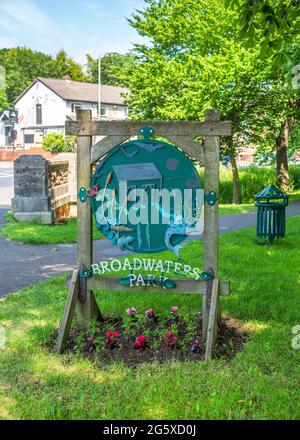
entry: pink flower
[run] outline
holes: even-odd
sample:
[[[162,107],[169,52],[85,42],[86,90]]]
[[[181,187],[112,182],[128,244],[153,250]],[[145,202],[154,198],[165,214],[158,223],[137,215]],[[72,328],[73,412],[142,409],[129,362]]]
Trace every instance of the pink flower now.
[[[126,312],[128,315],[135,315],[136,311],[137,310],[133,307],[131,307],[127,309]]]
[[[144,335],[138,335],[134,344],[134,348],[137,349],[141,348],[144,349],[147,347],[148,343],[147,337],[143,336]]]
[[[172,313],[175,313],[173,314],[177,313],[177,312],[179,308],[178,306],[172,306],[171,309]]]
[[[145,315],[149,318],[154,318],[155,315],[153,309],[148,309],[145,311]]]

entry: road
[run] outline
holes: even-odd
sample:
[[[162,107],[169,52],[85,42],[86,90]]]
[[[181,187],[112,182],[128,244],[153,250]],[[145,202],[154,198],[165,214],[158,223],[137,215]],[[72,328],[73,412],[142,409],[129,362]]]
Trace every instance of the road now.
[[[9,207],[11,204],[11,200],[13,196],[13,184],[14,186],[13,177],[13,162],[6,162],[0,161],[0,206],[5,206]]]

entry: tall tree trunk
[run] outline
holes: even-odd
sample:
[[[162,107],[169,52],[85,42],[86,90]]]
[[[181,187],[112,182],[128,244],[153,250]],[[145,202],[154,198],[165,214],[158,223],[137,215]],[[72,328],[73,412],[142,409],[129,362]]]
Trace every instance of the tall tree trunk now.
[[[233,190],[232,203],[235,204],[241,204],[241,192],[239,176],[237,164],[236,159],[236,157],[234,153],[232,153],[231,156],[232,175],[233,179]]]
[[[288,143],[289,133],[292,123],[292,118],[287,118],[283,123],[281,127],[279,135],[276,141],[276,149],[277,157],[276,155],[277,165],[277,183],[282,190],[286,191],[290,191],[290,182],[288,166]]]

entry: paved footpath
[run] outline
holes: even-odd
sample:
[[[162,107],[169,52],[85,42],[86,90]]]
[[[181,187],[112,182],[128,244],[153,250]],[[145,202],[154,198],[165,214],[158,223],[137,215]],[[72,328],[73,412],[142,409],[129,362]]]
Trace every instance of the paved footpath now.
[[[12,292],[18,291],[22,288],[39,282],[54,276],[60,275],[73,270],[76,262],[76,244],[42,245],[25,245],[18,242],[9,241],[0,236],[0,297]],[[256,211],[251,211],[250,213],[230,215],[220,217],[220,234],[250,227],[256,225]],[[94,262],[120,257],[126,255],[117,247],[112,247],[110,241],[103,239],[94,242]],[[287,217],[300,215],[300,200],[287,207]],[[0,204],[0,229],[4,222],[3,215],[10,207]],[[198,238],[194,236],[190,239]]]

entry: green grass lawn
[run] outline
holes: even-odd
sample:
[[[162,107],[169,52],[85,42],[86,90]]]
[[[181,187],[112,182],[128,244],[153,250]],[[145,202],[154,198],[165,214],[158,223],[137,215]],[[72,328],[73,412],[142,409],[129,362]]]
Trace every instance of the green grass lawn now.
[[[255,205],[253,203],[251,204],[242,204],[238,205],[234,204],[224,204],[220,205],[219,210],[220,216],[227,215],[239,214],[243,214],[256,209]]]
[[[238,205],[234,204],[221,204],[220,207],[220,215],[226,215],[241,214],[246,213],[250,211],[256,210],[254,203],[249,203],[247,204],[242,204]],[[300,199],[300,190],[295,190],[293,193],[289,194],[289,202],[291,203],[295,201]]]
[[[25,244],[48,244],[71,243],[76,243],[76,226],[77,222],[75,218],[68,219],[65,223],[50,225],[41,225],[35,222],[26,222],[22,223],[15,221],[10,212],[5,214],[6,222],[2,228],[0,234],[10,240],[13,240],[21,242]],[[94,220],[93,222],[93,233],[94,239],[99,239],[104,237],[96,228]]]
[[[66,297],[65,281],[64,277],[51,280],[9,296],[0,303],[0,323],[7,329],[7,348],[0,351],[0,418],[5,419],[300,419],[300,352],[291,348],[291,328],[300,323],[300,216],[287,220],[287,238],[275,243],[273,247],[256,244],[254,229],[223,235],[220,240],[220,277],[231,279],[231,296],[221,299],[223,313],[240,321],[251,329],[251,336],[244,349],[233,360],[217,359],[207,362],[156,364],[144,364],[133,370],[119,362],[109,367],[100,367],[79,355],[69,354],[58,356],[41,347],[51,336],[59,323]],[[153,307],[155,311],[164,312],[176,303],[186,313],[200,309],[200,297],[187,295],[151,295],[96,292],[97,299],[103,312],[121,314],[130,306],[142,309]],[[183,251],[183,259],[196,267],[201,259],[201,244],[191,241]]]

